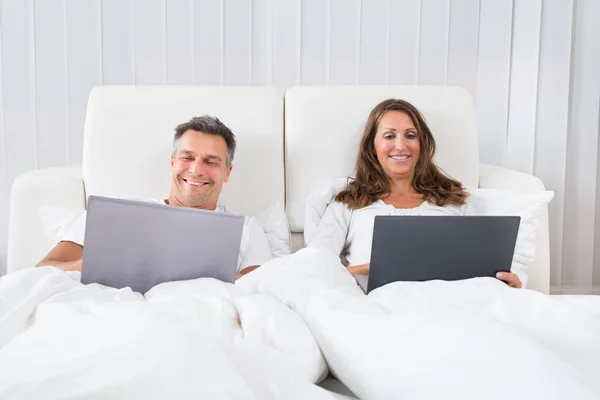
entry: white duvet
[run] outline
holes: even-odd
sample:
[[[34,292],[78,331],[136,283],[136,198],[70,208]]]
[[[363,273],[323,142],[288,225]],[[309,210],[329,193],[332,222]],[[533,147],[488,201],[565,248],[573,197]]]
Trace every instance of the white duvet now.
[[[365,296],[340,263],[337,256],[306,248],[289,257],[279,259],[241,280],[239,285],[278,299],[295,311],[303,318],[319,345],[332,372],[361,399],[557,399],[600,400],[600,314],[581,311],[555,299],[532,291],[512,289],[496,279],[482,278],[458,282],[396,283],[385,286]],[[600,299],[589,299],[599,306]]]
[[[0,399],[200,398],[217,399],[326,399],[334,396],[314,385],[327,373],[323,355],[331,371],[361,399],[600,399],[600,314],[572,308],[567,304],[531,291],[510,289],[497,280],[484,278],[460,282],[397,283],[384,286],[366,297],[333,254],[306,248],[290,256],[276,259],[238,281],[235,286],[208,279],[163,284],[143,296],[129,291],[79,284],[77,274],[68,274],[53,268],[28,269],[6,276],[0,280]]]
[[[69,274],[50,267],[24,270],[0,278],[0,399],[106,399],[111,398],[146,399],[332,399],[331,394],[313,384],[326,374],[327,370],[317,345],[301,318],[272,297],[247,293],[241,288],[209,279],[203,279],[159,285],[143,296],[128,289],[118,290],[95,285],[81,285],[78,274]]]

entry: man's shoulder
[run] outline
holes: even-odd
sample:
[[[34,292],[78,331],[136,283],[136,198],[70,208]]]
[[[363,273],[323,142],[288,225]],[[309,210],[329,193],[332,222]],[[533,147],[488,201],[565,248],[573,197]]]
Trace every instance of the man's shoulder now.
[[[252,226],[257,222],[254,217],[248,216],[235,211],[229,210],[226,206],[222,205],[217,205],[215,211],[238,215],[242,215],[244,218],[244,228],[248,228]]]

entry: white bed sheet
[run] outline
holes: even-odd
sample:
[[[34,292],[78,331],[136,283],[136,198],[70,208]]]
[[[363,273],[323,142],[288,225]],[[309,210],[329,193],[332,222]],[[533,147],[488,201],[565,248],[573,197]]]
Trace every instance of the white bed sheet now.
[[[457,282],[396,283],[385,286],[365,296],[334,254],[311,249],[303,249],[291,256],[272,261],[254,273],[242,278],[238,284],[278,299],[295,311],[303,318],[319,345],[333,374],[360,399],[425,399],[434,398],[457,399],[511,399],[515,400],[537,398],[563,400],[567,398],[600,399],[600,318],[549,296],[527,290],[513,290],[496,279],[482,278]]]
[[[600,319],[600,295],[552,295],[551,297],[561,302],[579,312],[587,313],[594,318]]]
[[[448,399],[600,399],[600,298],[596,296],[545,296],[532,291],[511,289],[494,279],[481,279],[453,283],[391,284],[365,296],[334,254],[305,248],[295,254],[272,261],[232,285],[206,279],[160,285],[146,295],[94,285],[81,285],[77,276],[51,267],[25,270],[0,278],[0,396],[20,399],[39,398],[92,398],[121,397],[150,399],[186,397],[260,399],[397,399],[443,398]],[[326,360],[332,373],[319,386],[313,385],[328,374]]]
[[[317,344],[300,317],[271,297],[248,293],[237,287],[210,279],[168,283],[155,287],[144,296],[128,289],[118,290],[97,285],[81,285],[78,274],[69,274],[54,268],[47,267],[19,271],[0,278],[0,398],[23,399],[125,398],[138,399],[193,398],[238,399],[333,399],[334,395],[313,384],[328,372]]]
[[[600,320],[600,296],[596,295],[552,295],[553,298],[562,302],[575,309],[579,312],[584,312],[589,314]],[[359,398],[349,390],[345,385],[332,375],[330,373],[325,380],[320,383],[320,386],[330,391],[343,400],[355,400]]]

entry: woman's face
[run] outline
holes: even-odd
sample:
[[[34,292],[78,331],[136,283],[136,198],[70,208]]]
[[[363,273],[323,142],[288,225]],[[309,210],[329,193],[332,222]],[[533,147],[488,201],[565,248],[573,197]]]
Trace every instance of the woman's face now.
[[[404,179],[413,177],[420,152],[420,144],[417,131],[413,122],[409,115],[400,111],[388,111],[383,116],[378,124],[374,142],[375,151],[378,160],[385,172],[392,180],[397,178]]]

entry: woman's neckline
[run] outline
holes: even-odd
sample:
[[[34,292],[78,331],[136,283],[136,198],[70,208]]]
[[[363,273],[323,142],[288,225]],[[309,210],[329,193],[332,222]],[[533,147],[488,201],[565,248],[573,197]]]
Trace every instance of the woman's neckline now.
[[[427,202],[428,201],[423,200],[423,202],[419,205],[415,207],[396,207],[392,204],[385,203],[383,200],[384,199],[379,199],[377,202],[381,204],[387,206],[385,207],[390,207],[396,210],[415,210],[420,208],[424,206]]]

